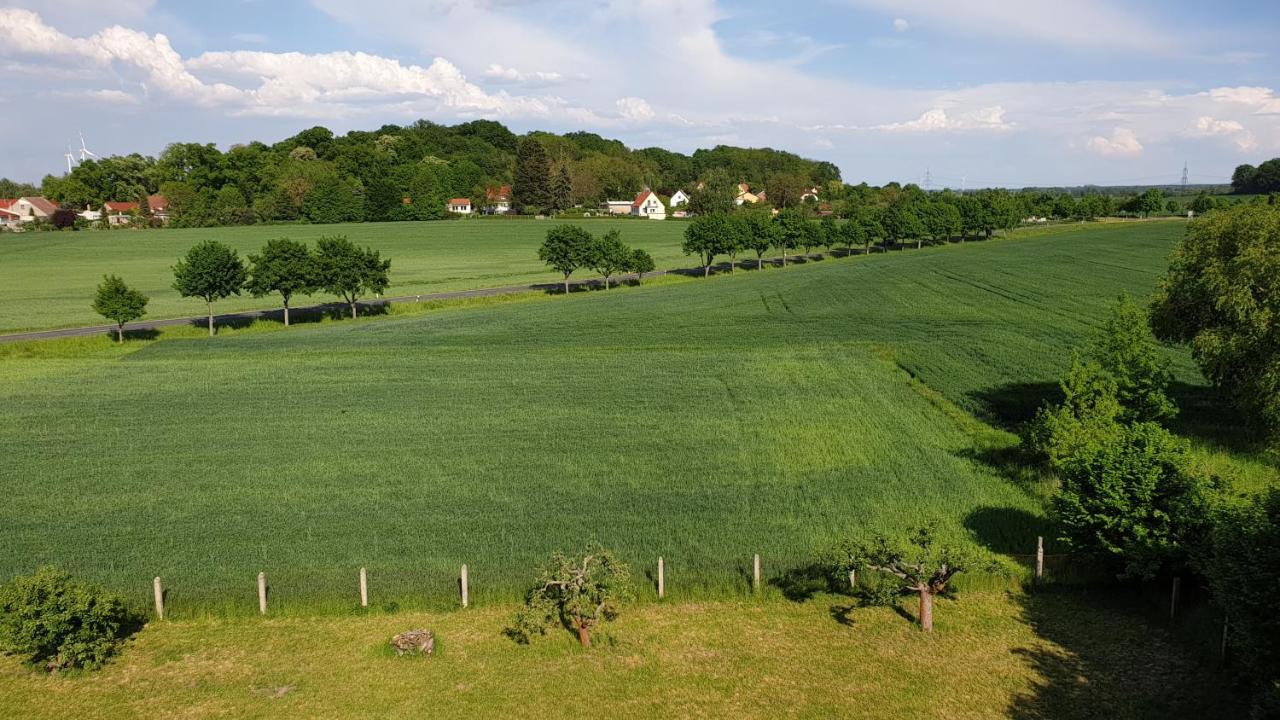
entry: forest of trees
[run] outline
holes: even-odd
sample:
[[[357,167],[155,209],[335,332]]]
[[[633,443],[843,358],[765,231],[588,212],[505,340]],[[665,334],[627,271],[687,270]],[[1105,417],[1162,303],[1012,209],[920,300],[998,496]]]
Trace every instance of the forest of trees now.
[[[839,170],[832,163],[809,160],[781,151],[721,146],[689,156],[657,148],[631,150],[618,141],[585,132],[515,134],[498,122],[482,120],[447,127],[423,120],[408,126],[387,125],[373,132],[354,131],[339,137],[324,127],[314,127],[272,145],[254,142],[222,151],[212,144],[174,143],[155,158],[134,154],[84,161],[64,177],[46,175],[39,188],[0,180],[0,197],[41,194],[68,208],[100,207],[105,200],[138,201],[155,192],[167,197],[175,226],[231,225],[258,222],[334,222],[437,219],[445,216],[447,199],[466,196],[481,207],[488,187],[512,186],[517,209],[535,213],[597,203],[606,199],[629,199],[647,186],[664,195],[691,186],[714,170],[733,180],[762,185],[781,175],[797,178],[808,187],[840,180]]]

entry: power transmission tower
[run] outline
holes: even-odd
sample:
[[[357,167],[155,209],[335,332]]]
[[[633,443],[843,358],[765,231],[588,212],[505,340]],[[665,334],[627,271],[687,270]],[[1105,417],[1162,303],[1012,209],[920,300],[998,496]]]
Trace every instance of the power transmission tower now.
[[[1184,192],[1188,183],[1188,167],[1186,161],[1184,161],[1184,166],[1182,170],[1181,181],[1181,187]]]
[[[930,191],[932,186],[932,181],[931,170],[927,167],[924,177],[924,186],[926,191]]]

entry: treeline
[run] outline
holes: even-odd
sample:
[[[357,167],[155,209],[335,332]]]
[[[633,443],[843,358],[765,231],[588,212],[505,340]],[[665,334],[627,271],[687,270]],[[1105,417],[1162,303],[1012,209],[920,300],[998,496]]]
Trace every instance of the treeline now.
[[[722,146],[685,155],[657,148],[631,150],[620,142],[582,131],[560,135],[538,131],[519,137],[497,121],[480,120],[447,127],[423,120],[407,126],[386,125],[373,132],[354,131],[340,137],[323,127],[315,127],[271,145],[255,141],[223,152],[212,144],[172,143],[156,158],[135,154],[84,161],[64,177],[45,176],[39,193],[69,208],[100,207],[104,201],[139,201],[156,192],[166,197],[174,226],[232,225],[259,222],[348,222],[438,219],[445,217],[449,198],[469,197],[477,207],[485,204],[486,192],[510,185],[517,208],[532,214],[613,199],[630,199],[647,186],[663,195],[691,187],[713,170],[723,171],[736,182],[766,183],[779,174],[792,174],[812,186],[840,179],[836,166],[769,149],[746,149]]]
[[[183,297],[198,298],[206,302],[208,331],[211,337],[215,332],[213,303],[246,291],[256,297],[279,295],[282,301],[284,326],[290,325],[290,303],[295,295],[309,295],[322,290],[339,297],[349,308],[353,319],[358,316],[357,303],[364,296],[383,293],[389,285],[390,259],[382,259],[378,251],[356,245],[343,236],[320,238],[314,251],[305,244],[285,238],[269,240],[258,254],[250,254],[246,264],[234,249],[220,242],[209,240],[195,245],[174,267],[174,288]],[[115,323],[118,341],[124,342],[124,325],[143,317],[149,298],[114,275],[107,275],[97,290],[92,307],[99,314]]]
[[[1248,164],[1240,165],[1234,170],[1231,183],[1232,193],[1245,194],[1267,194],[1280,192],[1280,158],[1274,158],[1261,163],[1258,167]]]

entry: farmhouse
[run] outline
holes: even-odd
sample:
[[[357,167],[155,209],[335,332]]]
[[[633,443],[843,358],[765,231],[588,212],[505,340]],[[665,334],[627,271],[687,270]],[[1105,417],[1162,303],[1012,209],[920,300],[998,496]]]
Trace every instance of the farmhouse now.
[[[688,203],[690,197],[681,189],[675,192],[670,198],[669,205],[672,209]]]
[[[447,206],[447,210],[452,213],[467,215],[472,214],[472,206],[469,198],[454,198],[449,200]]]
[[[606,208],[608,213],[614,215],[627,215],[632,214],[632,210],[633,202],[624,200],[610,200],[606,202]]]
[[[483,210],[484,214],[508,214],[511,210],[511,188],[507,184],[496,188],[486,188],[486,204]]]
[[[136,216],[140,210],[140,204],[136,202],[127,202],[107,201],[103,207],[103,213],[109,225],[114,226],[121,226],[130,224],[134,216]]]
[[[745,203],[755,204],[761,200],[760,196],[753,194],[750,190],[750,186],[746,183],[741,183],[736,186],[738,191],[735,200],[735,205],[741,206]]]
[[[631,214],[636,216],[645,217],[652,220],[665,220],[666,216],[666,208],[656,194],[650,190],[645,190],[639,194],[633,202],[631,208]]]

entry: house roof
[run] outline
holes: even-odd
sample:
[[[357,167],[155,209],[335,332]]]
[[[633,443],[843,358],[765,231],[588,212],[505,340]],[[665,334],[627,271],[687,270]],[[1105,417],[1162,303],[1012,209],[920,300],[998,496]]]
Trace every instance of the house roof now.
[[[471,203],[470,198],[454,198],[449,201],[449,205],[470,205]]]
[[[139,203],[135,202],[127,202],[109,201],[104,203],[104,207],[107,211],[114,212],[123,212],[136,211],[140,209]]]
[[[638,194],[632,204],[633,207],[641,207],[650,195],[657,196],[650,190],[646,190]]]
[[[0,217],[6,216],[10,216],[16,218],[20,217],[19,214],[6,208],[0,208]]]
[[[737,186],[740,193],[746,193],[750,191],[750,186],[746,183],[739,183]]]
[[[0,198],[0,209],[7,209],[17,202],[16,198],[9,199],[7,198]]]
[[[147,197],[147,205],[151,212],[163,212],[168,210],[168,200],[162,195],[154,194]]]
[[[50,215],[58,209],[57,206],[46,198],[37,196],[38,197],[27,197],[19,199],[25,200],[38,210],[47,215]]]
[[[509,185],[503,185],[496,188],[486,188],[486,199],[489,201],[509,200],[511,195],[511,189]]]

